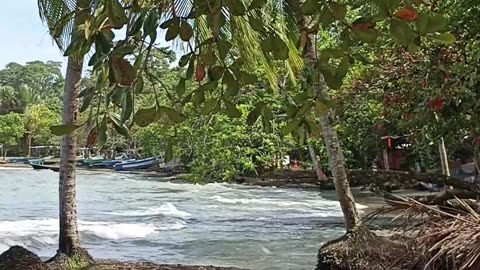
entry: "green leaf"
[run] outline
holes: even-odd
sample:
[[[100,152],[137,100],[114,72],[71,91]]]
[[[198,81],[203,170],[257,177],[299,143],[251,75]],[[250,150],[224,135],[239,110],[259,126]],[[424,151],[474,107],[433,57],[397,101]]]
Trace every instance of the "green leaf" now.
[[[187,80],[192,78],[193,75],[195,70],[195,63],[194,59],[191,59],[189,63],[189,65],[187,69],[185,77]]]
[[[168,107],[163,106],[159,108],[175,123],[180,123],[186,120],[186,116],[180,112]]]
[[[224,4],[228,7],[231,14],[235,16],[241,16],[246,14],[246,9],[242,1],[236,0],[224,0]]]
[[[90,104],[92,100],[93,96],[93,95],[90,94],[86,96],[83,99],[83,100],[82,104],[80,108],[80,112],[82,112],[86,111]]]
[[[266,39],[262,40],[260,44],[262,51],[266,53],[271,52],[273,51],[275,47],[274,46],[274,35],[268,35]]]
[[[296,115],[296,119],[297,118],[303,117],[306,113],[310,111],[310,110],[314,104],[314,101],[312,100],[307,100],[306,103],[305,101],[298,111]]]
[[[106,3],[106,9],[110,24],[113,28],[117,29],[121,29],[124,25],[128,23],[128,18],[122,5],[116,0],[107,0]]]
[[[251,16],[249,16],[249,23],[253,30],[254,30],[260,33],[264,33],[265,29],[264,28],[263,22],[260,18]]]
[[[270,108],[268,106],[264,106],[266,107],[263,107],[262,114],[264,116],[265,120],[268,120],[269,121],[274,119],[274,115]]]
[[[254,75],[244,71],[240,71],[239,74],[239,79],[246,85],[250,84],[254,84],[258,82],[258,80],[257,76]]]
[[[125,91],[125,95],[123,99],[122,107],[121,122],[124,123],[129,119],[132,113],[133,109],[133,98],[132,91],[127,91],[129,90]]]
[[[207,115],[214,110],[217,103],[217,100],[215,99],[210,99],[206,101],[205,102],[203,106],[200,111],[201,114],[203,115]]]
[[[324,27],[327,27],[335,20],[334,15],[330,9],[325,5],[321,11],[320,12],[320,21]]]
[[[447,19],[441,15],[429,15],[424,13],[420,13],[417,18],[415,22],[415,25],[418,32],[423,33],[432,33],[439,32],[443,30],[444,30],[447,25]]]
[[[104,116],[101,124],[99,128],[98,138],[98,144],[101,149],[105,144],[107,140],[107,128],[108,130],[107,123],[107,118],[108,117]]]
[[[346,75],[348,71],[350,66],[349,62],[349,58],[348,57],[344,57],[339,64],[336,71],[335,76],[338,79],[343,80],[343,79]]]
[[[157,117],[157,111],[156,107],[151,107],[153,108],[142,109],[138,110],[135,114],[133,120],[137,125],[141,127],[145,127],[154,122]]]
[[[306,0],[301,7],[302,13],[305,15],[313,15],[317,13],[320,10],[321,6],[318,0]]]
[[[173,160],[173,147],[171,142],[168,142],[165,152],[165,158],[164,156],[165,162],[169,162]]]
[[[334,18],[338,20],[341,20],[345,18],[347,12],[347,8],[346,7],[344,4],[336,3],[332,3],[331,2],[330,7],[333,13]]]
[[[160,24],[160,28],[163,29],[167,29],[172,25],[174,21],[172,17],[171,19],[169,19]],[[151,13],[155,13],[157,12],[153,12]]]
[[[126,60],[122,58],[115,57],[111,57],[111,66],[112,68],[115,81],[121,85],[123,85],[127,86],[132,85],[136,78],[137,73],[136,72],[133,66]]]
[[[201,104],[205,101],[205,95],[203,91],[195,91],[197,92],[193,94],[192,99],[192,103],[196,106],[200,105]]]
[[[200,55],[201,60],[204,65],[210,66],[215,64],[216,60],[215,54],[211,51],[206,51]]]
[[[186,86],[185,82],[186,82],[185,78],[180,78],[179,82],[176,87],[175,90],[177,94],[178,97],[181,98],[185,92]]]
[[[375,42],[378,36],[378,31],[375,29],[360,30],[356,29],[352,29],[353,34],[353,38],[366,43],[371,43]]]
[[[176,38],[179,34],[180,30],[179,26],[175,24],[171,24],[167,31],[166,36],[165,34],[165,39],[166,41],[170,41]]]
[[[114,113],[111,113],[110,111],[109,115],[112,122],[116,131],[120,134],[126,137],[128,137],[129,133],[128,129],[125,124],[121,123],[120,118],[120,116]]]
[[[292,131],[298,127],[300,123],[300,119],[293,119],[293,120],[289,122],[284,126],[281,128],[281,132],[283,135],[287,135],[291,133]]]
[[[228,53],[232,46],[232,45],[229,41],[222,39],[218,39],[217,42],[217,47],[219,54],[219,55],[221,59],[225,59]]]
[[[449,33],[441,33],[443,34],[428,35],[427,37],[430,39],[440,42],[444,44],[451,44],[455,42],[456,40],[455,36],[453,34]]]
[[[239,91],[240,87],[240,83],[235,78],[231,71],[227,69],[224,73],[222,83],[226,85],[228,90],[229,91],[225,94],[228,96],[236,96]]]
[[[394,41],[400,45],[406,46],[410,43],[413,38],[413,34],[414,34],[410,26],[405,22],[397,20],[391,20],[390,27],[390,33]]]
[[[181,67],[185,67],[189,62],[191,55],[191,53],[184,55],[180,58],[179,62],[179,66]]]
[[[59,125],[51,126],[50,129],[51,133],[55,135],[60,136],[68,134],[70,134],[80,127],[80,125],[75,125],[72,124],[68,125]]]
[[[209,69],[209,73],[212,80],[217,81],[221,79],[224,73],[225,69],[223,66],[214,66]]]
[[[284,60],[288,59],[289,55],[288,56],[289,51],[287,46],[283,40],[278,36],[274,36],[273,41],[273,49],[272,54],[275,59],[280,60]]]
[[[180,27],[179,31],[180,37],[183,41],[188,41],[192,38],[193,34],[193,30],[191,25],[186,21],[182,21]]]
[[[253,0],[250,5],[248,9],[251,10],[255,9],[259,9],[266,5],[267,0]]]
[[[250,125],[254,125],[260,116],[264,106],[265,106],[265,103],[261,102],[257,103],[253,110],[247,115],[247,124]]]
[[[226,99],[222,99],[226,109],[226,114],[231,118],[238,118],[242,116],[242,113],[237,109],[235,105],[228,100]]]
[[[143,91],[144,87],[144,83],[143,76],[139,76],[137,79],[135,86],[135,93],[137,94],[141,94]]]

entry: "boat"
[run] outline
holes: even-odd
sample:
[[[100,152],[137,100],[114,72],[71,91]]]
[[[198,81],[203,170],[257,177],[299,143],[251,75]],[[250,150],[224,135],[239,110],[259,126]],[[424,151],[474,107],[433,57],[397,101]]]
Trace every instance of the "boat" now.
[[[129,171],[142,170],[147,169],[155,165],[159,164],[160,160],[156,157],[150,157],[152,158],[140,159],[142,160],[128,161],[115,164],[113,168],[114,168],[115,171]]]
[[[33,162],[30,161],[29,163],[32,167],[33,169],[37,170],[48,169],[57,172],[59,172],[59,168],[58,166],[54,166],[44,165],[39,163]]]
[[[93,167],[97,165],[102,165],[103,161],[105,161],[106,160],[102,157],[94,157],[92,158],[88,158],[81,161],[81,165],[89,167]]]
[[[22,157],[8,157],[7,160],[8,163],[16,163],[29,164],[30,161],[34,161],[36,163],[40,162],[38,161],[43,161],[43,159],[42,158],[38,158]]]

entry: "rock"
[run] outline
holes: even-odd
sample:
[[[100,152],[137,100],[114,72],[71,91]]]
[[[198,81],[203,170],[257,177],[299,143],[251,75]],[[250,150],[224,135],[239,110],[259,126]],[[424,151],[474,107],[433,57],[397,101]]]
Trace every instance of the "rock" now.
[[[18,246],[13,246],[2,254],[0,256],[0,270],[50,270],[49,266],[40,259],[37,255],[30,251],[22,247]]]

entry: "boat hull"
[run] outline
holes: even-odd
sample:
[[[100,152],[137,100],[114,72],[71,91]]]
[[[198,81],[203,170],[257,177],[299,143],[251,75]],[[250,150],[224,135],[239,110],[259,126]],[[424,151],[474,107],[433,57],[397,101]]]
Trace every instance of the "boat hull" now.
[[[146,159],[133,161],[131,162],[124,162],[115,164],[113,168],[114,168],[115,171],[131,171],[142,170],[150,168],[155,165],[159,164],[159,160],[156,158],[148,158]]]

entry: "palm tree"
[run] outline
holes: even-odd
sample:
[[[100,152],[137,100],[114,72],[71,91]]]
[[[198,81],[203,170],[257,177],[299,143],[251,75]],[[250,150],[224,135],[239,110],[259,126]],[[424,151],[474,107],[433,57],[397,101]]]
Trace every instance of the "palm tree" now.
[[[59,179],[59,243],[57,254],[52,260],[61,263],[63,269],[77,268],[92,263],[92,259],[85,250],[81,248],[77,225],[76,186],[76,135],[72,133],[63,135],[61,147],[61,157]],[[41,18],[49,26],[50,32],[60,49],[64,50],[71,38],[74,34],[77,27],[85,22],[91,4],[89,0],[38,0],[38,4]],[[79,113],[78,97],[81,85],[83,65],[83,55],[74,55],[68,57],[64,90],[62,124],[67,125],[77,124]]]

